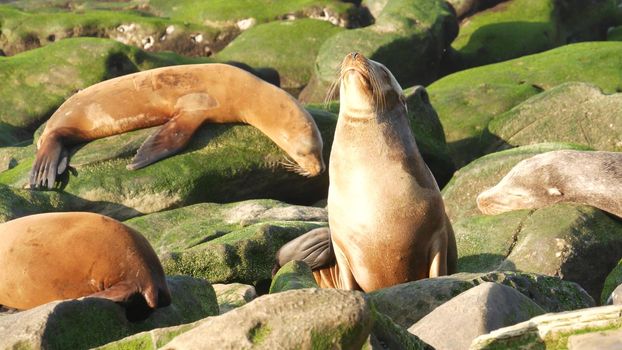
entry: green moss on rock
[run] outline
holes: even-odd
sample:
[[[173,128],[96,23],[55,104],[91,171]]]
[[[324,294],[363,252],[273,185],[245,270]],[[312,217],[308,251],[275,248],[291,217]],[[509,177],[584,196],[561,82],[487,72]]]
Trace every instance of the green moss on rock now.
[[[23,12],[8,6],[0,6],[0,46],[7,55],[13,55],[28,50],[53,43],[66,38],[75,37],[97,37],[113,39],[123,43],[154,51],[170,50],[185,55],[203,56],[224,47],[234,35],[211,27],[168,19],[139,15],[131,12],[111,11],[49,12],[41,12],[33,13]]]
[[[611,28],[607,33],[607,40],[610,41],[622,41],[622,26],[617,26],[619,27]]]
[[[221,61],[240,61],[255,67],[270,67],[277,70],[281,78],[281,86],[293,92],[299,92],[308,82],[313,71],[314,61],[320,47],[327,38],[344,30],[328,22],[312,19],[301,19],[292,21],[277,21],[256,26],[244,32],[240,35],[223,50],[214,57]]]
[[[279,269],[272,281],[269,292],[272,293],[276,293],[288,290],[307,288],[320,288],[316,282],[311,269],[307,264],[301,261],[290,261]]]
[[[622,259],[611,271],[607,276],[605,280],[602,292],[600,298],[600,303],[604,305],[611,294],[618,286],[622,284]]]
[[[590,83],[598,87],[607,94],[622,90],[622,57],[618,54],[622,48],[622,42],[595,42],[568,45],[549,51],[504,62],[467,70],[444,77],[429,86],[428,90],[433,105],[436,109],[443,125],[451,157],[459,167],[484,154],[491,139],[485,136],[487,125],[491,120],[532,96],[566,82],[575,81]]]
[[[402,85],[409,86],[415,83],[428,83],[437,77],[440,67],[440,61],[444,50],[456,34],[457,21],[447,2],[435,0],[389,0],[372,26],[345,31],[328,38],[321,47],[316,60],[316,66],[313,78],[299,97],[306,102],[318,102],[323,101],[330,85],[337,77],[337,73],[344,56],[353,51],[360,52],[368,58],[384,63]]]

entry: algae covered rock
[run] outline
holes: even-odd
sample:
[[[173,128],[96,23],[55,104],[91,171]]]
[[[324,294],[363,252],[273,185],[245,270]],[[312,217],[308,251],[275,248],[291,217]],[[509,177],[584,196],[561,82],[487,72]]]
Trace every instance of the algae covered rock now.
[[[460,294],[437,308],[409,328],[409,332],[414,334],[438,350],[468,349],[472,341],[478,336],[500,328],[513,325],[544,313],[545,311],[528,298],[512,288],[489,281]]]
[[[580,0],[565,1],[545,0],[538,1],[526,0],[503,1],[491,8],[473,15],[461,22],[459,35],[452,44],[455,54],[453,63],[462,68],[489,64],[543,51],[572,42],[592,40],[602,40],[608,27],[619,22],[621,13],[616,0],[602,0],[588,3]]]
[[[438,113],[444,128],[450,154],[456,165],[460,167],[484,154],[490,142],[490,138],[484,137],[490,121],[532,96],[566,82],[585,82],[597,86],[606,94],[622,91],[622,56],[618,55],[622,47],[622,42],[594,42],[568,45],[538,54],[527,56],[504,62],[466,70],[446,76],[430,85],[428,89],[432,103]]]
[[[534,349],[540,348],[553,349],[585,349],[585,347],[577,347],[571,345],[580,339],[574,337],[584,337],[586,333],[594,336],[602,334],[603,338],[610,336],[609,341],[615,341],[620,339],[617,335],[622,327],[622,305],[614,305],[554,314],[541,315],[513,326],[502,328],[485,335],[480,336],[472,342],[470,350],[525,348]],[[596,345],[598,349],[607,349],[604,342],[591,345]]]
[[[166,274],[186,274],[207,279],[213,283],[228,283],[235,282],[253,284],[270,279],[276,252],[283,244],[314,228],[326,226],[326,211],[320,208],[293,206],[270,200],[254,200],[237,203],[225,204],[201,204],[135,218],[124,223],[144,234],[160,257]]]
[[[256,291],[254,286],[237,283],[232,283],[230,284],[215,284],[213,285],[219,305],[220,314],[224,313],[246,304],[257,297]]]
[[[300,95],[301,100],[308,102],[323,101],[331,83],[336,80],[340,65],[344,57],[352,51],[360,52],[368,58],[383,63],[403,86],[428,83],[437,77],[440,67],[440,61],[445,49],[457,33],[457,20],[448,4],[439,0],[390,0],[386,4],[373,25],[363,28],[344,31],[329,38],[321,47],[317,57],[314,75],[309,84]]]
[[[613,27],[608,30],[607,35],[607,40],[612,41],[622,41],[622,26],[616,26],[618,27]]]
[[[622,300],[622,295],[616,297],[614,301],[611,297],[614,291],[620,292],[618,286],[622,285],[622,259],[609,273],[606,278],[604,284],[600,298],[600,303],[604,305],[610,302],[614,302],[620,300]]]
[[[172,305],[155,310],[145,321],[137,323],[130,322],[126,319],[125,310],[117,304],[106,299],[92,298],[52,302],[29,310],[14,313],[0,314],[0,347],[4,348],[87,349],[114,341],[135,333],[152,329],[189,323],[218,313],[218,306],[213,288],[207,282],[184,276],[175,276],[166,278],[172,295]]]
[[[328,182],[327,173],[311,178],[304,177],[290,171],[282,164],[286,159],[285,153],[259,130],[249,125],[225,124],[207,124],[195,133],[187,148],[181,153],[135,171],[125,169],[139,146],[155,129],[145,129],[93,141],[78,150],[70,159],[69,164],[73,169],[68,170],[61,179],[63,192],[86,200],[91,203],[89,209],[117,218],[129,218],[141,213],[149,213],[201,202],[228,202],[252,198],[274,198],[299,203],[311,203],[326,197]],[[21,188],[27,184],[34,156],[27,161],[23,161],[17,166],[0,174],[0,182]],[[334,115],[324,112],[314,113],[316,122],[325,140],[325,152],[329,152],[336,121]],[[71,210],[84,210],[77,205]]]
[[[343,29],[328,22],[314,19],[301,19],[292,21],[277,21],[258,25],[249,29],[241,34],[223,50],[216,55],[215,59],[222,61],[238,61],[257,67],[270,67],[277,70],[281,78],[281,86],[289,91],[298,92],[307,84],[313,71],[314,62],[320,47],[327,38],[342,31]]]
[[[178,335],[197,327],[203,323],[208,321],[211,317],[208,317],[192,323],[169,327],[157,328],[149,331],[141,332],[107,344],[99,347],[93,348],[99,350],[126,350],[130,349],[151,350],[155,350],[169,342]]]
[[[546,151],[572,148],[562,144],[538,144],[495,153],[481,158],[460,170],[444,190],[443,194],[448,213],[454,229],[459,253],[458,271],[480,272],[495,270],[517,270],[561,277],[565,280],[576,282],[586,289],[594,299],[599,299],[603,283],[607,274],[617,262],[622,253],[622,223],[598,209],[588,206],[565,203],[534,210],[518,210],[492,216],[481,215],[477,210],[475,199],[480,192],[494,185],[515,165],[521,160]]]
[[[212,318],[196,328],[178,336],[161,349],[214,348],[230,348],[241,349],[254,347],[291,349],[300,348],[334,348],[351,349],[360,348],[371,330],[373,322],[369,305],[361,293],[334,289],[302,289],[267,295],[258,298],[248,304],[217,317]]]
[[[506,271],[497,271],[486,273],[459,273],[438,278],[425,279],[406,283],[368,293],[370,299],[374,304],[376,310],[388,316],[400,326],[408,328],[441,305],[462,293],[476,286],[486,282],[493,282],[513,288],[534,302],[547,312],[554,312],[565,311],[594,306],[594,301],[581,287],[574,283],[561,280],[560,278],[529,273]]]
[[[273,278],[270,288],[270,293],[276,293],[294,289],[313,288],[320,288],[314,278],[311,268],[305,262],[293,260],[289,262],[280,268]]]
[[[583,83],[566,83],[534,96],[516,106],[509,111],[493,119],[487,126],[492,139],[490,149],[502,149],[508,146],[521,146],[546,142],[565,142],[584,145],[596,150],[607,151],[622,151],[622,94],[605,95],[598,87]]]
[[[77,37],[96,37],[113,39],[127,45],[131,45],[150,51],[172,51],[182,55],[201,56],[208,55],[221,49],[236,35],[238,31],[231,29],[227,31],[203,25],[191,24],[186,22],[140,15],[131,12],[111,11],[53,12],[39,12],[31,13],[20,11],[12,7],[0,5],[0,46],[6,55],[12,55],[39,47],[47,45],[66,38]]]

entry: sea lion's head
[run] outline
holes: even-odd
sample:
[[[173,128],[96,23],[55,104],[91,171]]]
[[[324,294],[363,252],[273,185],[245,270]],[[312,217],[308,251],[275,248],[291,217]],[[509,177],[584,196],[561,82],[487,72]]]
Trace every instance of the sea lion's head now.
[[[402,89],[396,79],[386,67],[382,64],[368,59],[361,54],[356,52],[352,52],[345,57],[341,65],[341,69],[339,78],[335,85],[340,82],[340,108],[346,112],[350,117],[369,117],[385,111],[393,110],[397,105],[406,108],[406,100]]]
[[[545,153],[521,161],[511,169],[509,173],[495,186],[479,194],[476,200],[479,209],[483,214],[494,215],[513,210],[539,208],[553,204],[564,200],[564,189],[560,186],[564,181],[563,175],[559,171],[552,158]]]

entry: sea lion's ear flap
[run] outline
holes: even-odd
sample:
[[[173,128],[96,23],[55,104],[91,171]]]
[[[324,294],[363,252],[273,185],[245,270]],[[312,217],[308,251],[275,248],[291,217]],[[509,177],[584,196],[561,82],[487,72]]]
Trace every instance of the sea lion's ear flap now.
[[[554,188],[549,188],[547,189],[547,193],[552,196],[562,196],[563,194],[558,188],[552,187]]]
[[[185,114],[183,113],[170,120],[159,128],[156,132],[148,137],[138,150],[132,161],[126,168],[132,170],[139,169],[178,152],[185,147],[198,127],[200,126],[205,119],[190,113]]]

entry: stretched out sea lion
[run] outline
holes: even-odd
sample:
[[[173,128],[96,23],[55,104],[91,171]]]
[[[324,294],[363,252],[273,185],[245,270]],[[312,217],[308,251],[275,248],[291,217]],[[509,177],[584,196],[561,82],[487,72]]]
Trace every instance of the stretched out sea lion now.
[[[103,298],[122,303],[133,303],[138,296],[150,309],[170,305],[171,297],[159,259],[147,240],[138,232],[111,218],[97,214],[84,212],[66,212],[31,215],[0,224],[0,304],[14,309],[27,309],[56,300],[77,298],[86,296]]]
[[[225,64],[198,64],[160,68],[123,76],[95,84],[73,95],[52,115],[37,143],[37,153],[30,177],[30,188],[53,187],[57,176],[65,171],[68,161],[67,146],[137,129],[160,125],[164,125],[144,142],[127,168],[132,170],[140,168],[173,154],[184,148],[195,131],[205,122],[222,123],[238,122],[247,123],[258,128],[286,152],[299,165],[293,169],[304,176],[315,176],[323,171],[322,141],[318,128],[311,116],[296,99],[281,89],[260,79],[241,69]]]
[[[493,215],[513,210],[539,208],[561,202],[575,202],[593,206],[622,218],[622,152],[601,152],[561,150],[545,153],[523,160],[513,167],[507,175],[496,185],[478,195],[477,200],[478,208],[485,214]]]
[[[328,207],[330,229],[316,229],[284,245],[277,254],[277,266],[294,259],[304,261],[314,268],[314,275],[320,286],[362,290],[366,292],[414,280],[448,274],[455,272],[457,255],[455,239],[438,186],[418,150],[410,125],[402,89],[387,68],[356,53],[351,53],[343,60],[340,77],[340,112],[330,157]],[[425,94],[425,89],[419,87],[415,93]]]

